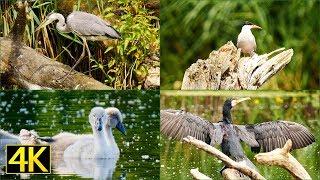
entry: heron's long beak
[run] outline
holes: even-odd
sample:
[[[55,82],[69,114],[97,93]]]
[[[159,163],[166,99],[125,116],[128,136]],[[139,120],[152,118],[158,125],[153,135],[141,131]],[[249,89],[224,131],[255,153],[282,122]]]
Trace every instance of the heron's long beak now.
[[[234,100],[231,101],[231,106],[233,107],[239,103],[247,100],[248,100],[252,99],[248,97],[244,98],[242,98]]]
[[[126,130],[122,122],[119,121],[117,125],[116,126],[117,129],[124,135],[126,135]]]
[[[252,25],[251,28],[254,29],[263,29],[261,27],[256,25]]]
[[[37,27],[35,31],[38,31],[43,28],[52,23],[54,21],[48,20],[47,20],[43,22]]]

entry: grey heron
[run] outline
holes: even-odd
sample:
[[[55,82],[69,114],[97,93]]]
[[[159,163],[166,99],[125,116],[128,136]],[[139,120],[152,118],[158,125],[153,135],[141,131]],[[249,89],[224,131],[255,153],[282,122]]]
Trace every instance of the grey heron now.
[[[241,52],[245,53],[243,54],[248,54],[251,56],[253,56],[255,53],[256,47],[256,43],[255,38],[251,31],[251,29],[262,29],[261,27],[254,24],[250,22],[246,21],[242,27],[240,34],[238,35],[237,42],[237,47],[240,48],[241,48]]]
[[[80,57],[74,65],[71,71],[66,75],[69,75],[72,70],[78,65],[85,55],[85,50],[86,48],[89,57],[89,61],[91,58],[91,54],[86,40],[93,41],[102,41],[108,39],[121,39],[121,35],[116,29],[111,26],[111,24],[106,22],[102,19],[92,14],[84,12],[79,11],[75,11],[68,15],[66,21],[62,14],[56,13],[51,13],[47,16],[45,21],[39,25],[39,27],[35,30],[37,31],[42,28],[56,21],[57,19],[56,29],[62,32],[68,33],[73,32],[81,38],[83,42],[83,48],[82,53]],[[89,68],[90,66],[90,60],[89,62]]]

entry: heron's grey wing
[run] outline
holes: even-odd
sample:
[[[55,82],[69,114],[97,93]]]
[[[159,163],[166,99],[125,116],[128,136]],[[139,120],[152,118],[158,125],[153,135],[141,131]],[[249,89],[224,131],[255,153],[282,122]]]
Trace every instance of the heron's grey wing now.
[[[194,137],[199,140],[201,140],[211,145],[217,144],[221,144],[223,135],[221,129],[217,124],[211,123],[199,117],[187,112],[180,110],[161,110],[160,114],[161,116],[160,131],[165,135],[172,138],[180,140],[189,135]]]
[[[247,144],[252,147],[259,147],[259,144],[255,138],[255,134],[252,132],[247,130],[246,127],[247,126],[241,125],[233,125],[235,131],[240,139],[241,140],[245,142]]]
[[[72,13],[67,17],[67,25],[74,31],[80,35],[85,36],[106,36],[110,38],[118,39],[122,38],[121,37],[120,33],[116,30],[109,24],[100,18],[92,14],[91,14],[84,12],[76,11]]]
[[[0,151],[6,150],[5,149],[6,145],[13,144],[20,144],[20,140],[19,140],[18,136],[11,134],[5,131],[0,129]]]
[[[297,149],[305,147],[315,142],[315,138],[307,128],[300,124],[294,122],[284,121],[271,121],[273,122],[268,122],[252,125],[246,125],[247,131],[254,133],[255,137],[259,144],[262,148],[264,152],[268,152],[273,150],[277,148],[282,148],[288,139],[291,139],[292,143],[292,149]]]

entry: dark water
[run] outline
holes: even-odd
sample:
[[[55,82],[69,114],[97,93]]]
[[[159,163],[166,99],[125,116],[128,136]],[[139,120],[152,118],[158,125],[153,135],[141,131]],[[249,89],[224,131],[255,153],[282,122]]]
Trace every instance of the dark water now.
[[[88,121],[88,114],[92,107],[98,106],[107,107],[113,106],[118,108],[124,115],[124,124],[127,130],[127,135],[123,136],[119,131],[113,130],[113,132],[121,153],[112,179],[159,179],[159,169],[160,165],[159,148],[159,101],[160,97],[158,91],[2,91],[0,94],[0,128],[13,133],[18,134],[21,129],[36,130],[40,136],[52,136],[64,131],[79,134],[83,134],[92,133],[91,127]],[[60,179],[64,178],[71,179],[77,179],[82,176],[78,174],[58,174],[54,170],[52,175],[33,175],[26,178],[37,179]],[[21,176],[13,175],[8,175],[4,176],[0,176],[0,179],[19,179]]]
[[[318,141],[320,139],[319,100],[319,93],[310,93],[306,92],[302,93],[288,92],[281,93],[269,92],[246,92],[243,94],[240,92],[213,93],[212,96],[205,92],[185,92],[181,93],[165,93],[161,94],[161,109],[182,109],[193,113],[213,122],[220,121],[223,102],[232,95],[242,97],[251,96],[251,100],[237,105],[232,111],[233,120],[235,124],[250,124],[282,119],[282,120],[293,121],[306,126],[315,136],[317,142],[303,149],[294,150],[292,154],[304,167],[313,179],[319,179],[320,175],[320,147]],[[215,179],[223,179],[219,171],[223,168],[223,163],[215,158],[206,154],[206,153],[197,149],[190,145],[173,140],[169,140],[166,136],[161,136],[161,162],[160,175],[161,179],[193,179],[190,175],[190,169],[199,168],[199,171]],[[276,167],[269,167],[256,163],[253,159],[254,153],[252,153],[247,145],[243,144],[244,150],[247,155],[257,166],[261,174],[267,179],[292,179],[291,175],[286,170]]]

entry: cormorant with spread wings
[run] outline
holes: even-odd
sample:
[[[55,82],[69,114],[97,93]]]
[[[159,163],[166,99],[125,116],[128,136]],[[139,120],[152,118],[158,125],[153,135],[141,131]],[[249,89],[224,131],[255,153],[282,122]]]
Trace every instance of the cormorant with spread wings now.
[[[222,152],[224,153],[236,161],[246,161],[246,164],[254,168],[254,166],[250,160],[248,160],[243,151],[240,140],[248,144],[254,152],[259,152],[262,148],[262,151],[267,152],[271,151],[277,148],[282,148],[288,139],[291,139],[293,144],[291,149],[297,149],[305,147],[315,142],[315,139],[308,129],[302,125],[294,122],[284,121],[278,121],[266,122],[258,124],[248,125],[233,125],[230,110],[238,103],[250,98],[242,98],[240,99],[229,99],[225,101],[223,108],[223,119],[217,123],[212,123],[190,113],[180,110],[161,110],[161,123],[160,125],[161,133],[169,137],[180,140],[189,135],[205,142],[213,146],[216,145],[221,145]]]

